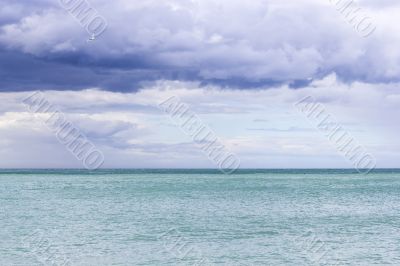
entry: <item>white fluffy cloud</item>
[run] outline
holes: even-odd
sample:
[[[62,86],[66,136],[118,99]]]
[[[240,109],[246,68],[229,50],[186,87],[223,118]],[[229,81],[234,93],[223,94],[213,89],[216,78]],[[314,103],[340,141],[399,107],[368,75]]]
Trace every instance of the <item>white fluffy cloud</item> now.
[[[156,105],[172,96],[177,96],[191,108],[218,135],[222,142],[242,160],[242,167],[351,167],[329,142],[305,117],[294,108],[293,104],[306,96],[311,95],[324,105],[329,112],[371,153],[377,158],[378,167],[399,167],[399,151],[400,143],[396,135],[400,128],[396,122],[400,114],[398,107],[400,100],[399,83],[389,85],[381,84],[372,85],[358,82],[348,85],[337,80],[336,75],[332,74],[320,80],[316,80],[308,88],[293,90],[285,86],[252,90],[224,90],[215,86],[199,87],[197,83],[189,83],[173,81],[160,81],[136,93],[118,93],[90,89],[78,92],[66,91],[44,91],[46,98],[66,114],[68,118],[90,138],[105,155],[105,167],[215,167],[189,138]],[[40,119],[36,118],[25,109],[21,102],[30,93],[1,93],[0,98],[9,103],[0,110],[0,167],[80,167],[79,162],[74,159],[56,139]]]
[[[88,2],[109,22],[106,31],[93,42],[87,42],[88,34],[70,14],[60,6],[58,1],[46,0],[14,1],[3,0],[0,9],[0,157],[0,167],[78,167],[82,166],[57,141],[41,122],[26,110],[21,102],[32,90],[43,89],[48,100],[58,106],[106,155],[105,167],[214,167],[184,133],[170,122],[169,118],[157,108],[157,104],[171,96],[178,96],[214,130],[224,144],[241,158],[243,167],[343,167],[350,166],[327,141],[293,106],[296,101],[308,95],[315,97],[377,158],[379,167],[399,166],[399,142],[397,138],[400,96],[400,36],[397,32],[400,2],[393,0],[376,1],[360,0],[355,5],[361,8],[376,29],[371,36],[363,38],[333,3],[338,1],[303,0],[291,1],[254,0],[249,2],[238,0],[92,0]]]

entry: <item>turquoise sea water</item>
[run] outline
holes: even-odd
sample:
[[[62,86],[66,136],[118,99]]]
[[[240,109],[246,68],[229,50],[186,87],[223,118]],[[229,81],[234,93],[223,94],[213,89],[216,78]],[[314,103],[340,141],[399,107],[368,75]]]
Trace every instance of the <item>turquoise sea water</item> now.
[[[400,265],[400,170],[376,170],[368,175],[362,175],[350,170],[241,170],[230,176],[211,170],[103,170],[91,173],[81,170],[0,170],[0,265]]]

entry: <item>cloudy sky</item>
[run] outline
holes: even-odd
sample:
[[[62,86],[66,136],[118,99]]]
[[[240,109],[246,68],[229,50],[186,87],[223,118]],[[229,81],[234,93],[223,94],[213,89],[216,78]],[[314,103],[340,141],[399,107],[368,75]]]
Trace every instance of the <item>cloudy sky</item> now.
[[[240,158],[242,168],[296,168],[353,167],[306,117],[292,105],[307,96],[313,96],[370,153],[376,158],[378,167],[400,167],[400,141],[398,137],[400,110],[400,35],[398,29],[399,0],[358,0],[345,8],[349,1],[341,0],[139,0],[88,0],[81,5],[91,7],[106,23],[106,27],[90,41],[90,30],[76,18],[76,12],[66,10],[67,5],[79,5],[84,0],[0,0],[0,167],[82,167],[81,163],[61,144],[38,116],[31,113],[22,102],[24,98],[39,90],[103,152],[105,157],[104,167],[160,168],[171,167],[216,167],[169,117],[158,108],[158,104],[172,96],[177,96],[213,130],[225,146]],[[365,23],[356,25],[350,21],[352,17]]]

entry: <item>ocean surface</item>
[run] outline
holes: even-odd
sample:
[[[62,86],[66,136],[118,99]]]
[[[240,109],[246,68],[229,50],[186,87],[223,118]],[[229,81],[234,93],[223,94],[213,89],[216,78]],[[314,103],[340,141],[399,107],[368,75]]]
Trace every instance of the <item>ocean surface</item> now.
[[[82,170],[0,170],[0,265],[239,265],[400,265],[400,170],[376,170],[365,176],[351,170],[240,170],[232,175],[225,175],[215,170],[110,170],[90,172]]]

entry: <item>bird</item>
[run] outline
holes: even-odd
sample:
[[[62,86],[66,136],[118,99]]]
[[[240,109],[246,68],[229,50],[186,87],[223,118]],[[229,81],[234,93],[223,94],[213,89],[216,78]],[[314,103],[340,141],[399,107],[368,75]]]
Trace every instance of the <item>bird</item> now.
[[[91,41],[95,41],[96,39],[95,35],[93,32],[91,36],[87,41],[87,42]]]

